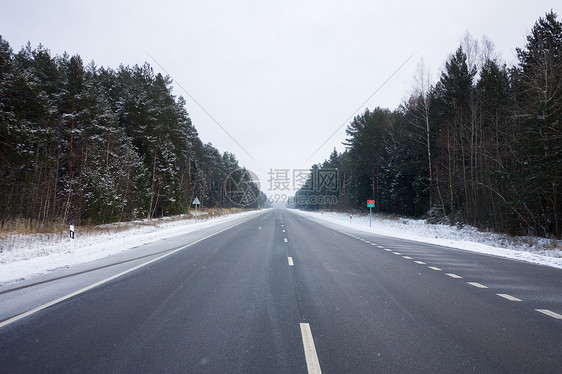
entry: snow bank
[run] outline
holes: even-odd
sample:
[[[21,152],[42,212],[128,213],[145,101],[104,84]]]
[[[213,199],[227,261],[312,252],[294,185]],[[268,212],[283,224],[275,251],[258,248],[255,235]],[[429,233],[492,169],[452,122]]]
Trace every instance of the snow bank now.
[[[360,215],[353,215],[351,219],[349,214],[330,212],[308,212],[292,210],[293,212],[313,218],[334,223],[358,230],[376,234],[429,243],[508,258],[562,269],[562,253],[561,242],[542,238],[528,237],[517,240],[504,235],[480,231],[473,227],[467,226],[461,228],[445,225],[428,224],[425,220],[406,219],[402,218],[396,219],[383,218],[375,215],[372,218],[372,227],[369,227],[369,216]]]

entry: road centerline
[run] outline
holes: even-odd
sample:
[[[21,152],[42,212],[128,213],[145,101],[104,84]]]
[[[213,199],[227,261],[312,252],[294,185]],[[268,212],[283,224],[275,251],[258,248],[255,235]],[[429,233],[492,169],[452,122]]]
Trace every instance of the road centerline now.
[[[512,296],[508,294],[503,294],[497,293],[497,295],[508,300],[512,301],[521,302],[522,300],[516,297]]]
[[[453,273],[446,273],[446,275],[452,278],[458,279],[462,279],[463,277]]]
[[[556,319],[558,319],[562,320],[562,315],[559,314],[554,312],[547,309],[534,309],[537,311],[541,313]]]
[[[475,287],[484,289],[488,288],[488,287],[484,285],[477,282],[466,282],[469,284]]]
[[[305,356],[308,372],[310,374],[320,374],[321,370],[319,362],[317,353],[315,347],[313,338],[309,323],[300,323],[300,326]]]

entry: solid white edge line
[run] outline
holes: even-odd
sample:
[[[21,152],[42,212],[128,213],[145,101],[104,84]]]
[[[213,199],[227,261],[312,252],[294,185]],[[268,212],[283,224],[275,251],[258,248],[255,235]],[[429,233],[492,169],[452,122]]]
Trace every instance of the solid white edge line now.
[[[313,339],[309,323],[300,323],[300,327],[301,331],[305,356],[308,372],[310,374],[320,374],[321,370],[318,358]]]
[[[185,249],[209,238],[219,234],[227,230],[246,222],[248,220],[245,220],[235,225],[231,226],[188,244],[156,258],[119,273],[90,285],[66,295],[28,311],[15,316],[0,323],[0,328],[36,313],[59,303],[97,287],[129,273],[139,269]]]
[[[522,300],[513,296],[512,296],[508,294],[501,294],[497,293],[497,295],[508,300],[513,301],[521,302]]]
[[[292,257],[288,257],[288,262],[289,266],[294,266],[293,258]]]
[[[537,311],[553,318],[559,319],[562,320],[562,315],[559,314],[554,312],[547,309],[534,309]]]

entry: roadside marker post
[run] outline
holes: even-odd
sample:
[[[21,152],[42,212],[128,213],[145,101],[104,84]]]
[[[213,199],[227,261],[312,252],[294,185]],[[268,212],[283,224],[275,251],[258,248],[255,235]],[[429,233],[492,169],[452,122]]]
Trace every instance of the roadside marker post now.
[[[75,251],[75,241],[74,225],[70,225],[69,229],[70,245],[70,253],[74,253]]]
[[[367,207],[369,207],[369,227],[371,227],[372,213],[372,209],[375,205],[375,200],[367,200]]]

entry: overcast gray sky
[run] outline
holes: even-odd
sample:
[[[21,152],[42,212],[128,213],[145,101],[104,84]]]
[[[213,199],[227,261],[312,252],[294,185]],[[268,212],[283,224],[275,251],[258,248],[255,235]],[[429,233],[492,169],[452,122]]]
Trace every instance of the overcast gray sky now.
[[[120,64],[131,65],[149,62],[157,72],[165,73],[155,62],[159,63],[175,81],[174,93],[185,97],[191,118],[203,141],[210,142],[221,151],[232,151],[244,166],[258,174],[263,190],[269,194],[269,169],[305,169],[327,158],[335,146],[341,152],[348,119],[404,62],[408,61],[360,110],[379,106],[394,109],[410,95],[417,63],[423,58],[436,80],[450,54],[456,50],[467,31],[477,40],[486,35],[495,45],[497,51],[508,64],[515,64],[515,47],[524,47],[525,37],[537,19],[552,9],[560,15],[560,3],[539,0],[491,1],[370,1],[366,0],[228,1],[122,1],[0,0],[0,32],[16,52],[29,41],[35,48],[40,42],[54,54],[79,54],[86,64],[94,59],[97,66],[117,68]],[[243,148],[239,146],[206,114],[205,109]],[[182,86],[205,110],[196,105],[178,85]],[[319,148],[338,127],[337,132],[323,147]]]

